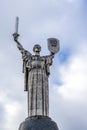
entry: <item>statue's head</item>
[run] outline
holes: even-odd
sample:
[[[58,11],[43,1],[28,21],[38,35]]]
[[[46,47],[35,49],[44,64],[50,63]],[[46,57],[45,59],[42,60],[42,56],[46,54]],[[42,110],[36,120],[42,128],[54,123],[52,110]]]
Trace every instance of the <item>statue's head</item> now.
[[[34,45],[33,50],[35,53],[39,54],[41,50],[41,46],[39,44],[35,44],[37,45]]]

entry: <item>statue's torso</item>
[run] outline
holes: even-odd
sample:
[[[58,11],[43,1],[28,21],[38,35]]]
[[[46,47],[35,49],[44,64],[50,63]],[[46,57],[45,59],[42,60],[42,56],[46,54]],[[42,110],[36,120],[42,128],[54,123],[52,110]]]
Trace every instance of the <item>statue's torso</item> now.
[[[32,59],[28,62],[27,66],[31,69],[30,70],[37,68],[35,69],[45,69],[46,65],[45,60],[45,58],[39,56],[33,55],[31,58]]]

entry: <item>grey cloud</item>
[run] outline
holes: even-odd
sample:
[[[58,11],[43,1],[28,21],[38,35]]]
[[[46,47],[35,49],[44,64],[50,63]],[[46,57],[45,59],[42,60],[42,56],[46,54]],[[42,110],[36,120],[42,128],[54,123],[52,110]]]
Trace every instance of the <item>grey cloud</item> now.
[[[51,97],[50,104],[51,104],[50,109],[52,110],[51,113],[52,115],[51,116],[56,122],[57,120],[57,123],[60,129],[63,130],[67,129],[70,130],[76,129],[78,128],[80,130],[86,129],[84,130],[86,130],[87,126],[86,121],[87,121],[87,117],[85,115],[87,112],[86,108],[87,106],[87,105],[86,105],[82,103],[81,105],[80,101],[77,102],[67,101],[64,99],[61,98],[63,97],[59,97],[62,95],[59,95],[56,97],[57,96]]]
[[[0,123],[1,121],[0,125],[1,124],[5,122],[5,116],[6,112],[5,114],[5,109],[2,103],[0,103]],[[2,98],[2,100],[3,100],[3,99]]]
[[[0,102],[0,129],[5,130],[5,127],[4,126],[6,122],[6,112],[3,104]],[[2,98],[2,100],[3,100],[3,99]]]

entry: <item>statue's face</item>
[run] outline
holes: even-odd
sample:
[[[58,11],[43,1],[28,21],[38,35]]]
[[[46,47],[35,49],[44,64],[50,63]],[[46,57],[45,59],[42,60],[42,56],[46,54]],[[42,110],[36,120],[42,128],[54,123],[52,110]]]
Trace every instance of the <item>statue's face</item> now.
[[[37,44],[36,44],[33,49],[34,52],[39,53],[41,50],[41,46]]]

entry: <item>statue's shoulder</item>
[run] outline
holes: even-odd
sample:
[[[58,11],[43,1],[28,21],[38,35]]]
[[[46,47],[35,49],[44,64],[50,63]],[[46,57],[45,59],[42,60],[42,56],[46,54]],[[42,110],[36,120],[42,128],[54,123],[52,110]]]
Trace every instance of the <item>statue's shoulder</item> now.
[[[45,56],[41,56],[42,61],[43,60],[47,60],[51,58],[51,55],[47,55]]]
[[[24,53],[27,55],[33,56],[32,55],[28,50],[24,50]]]
[[[41,58],[40,56],[41,60],[46,60],[46,56],[41,56]]]
[[[50,55],[45,55],[47,56],[41,56],[42,59],[46,59],[50,57]]]

